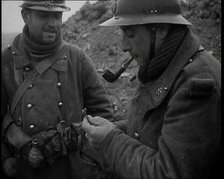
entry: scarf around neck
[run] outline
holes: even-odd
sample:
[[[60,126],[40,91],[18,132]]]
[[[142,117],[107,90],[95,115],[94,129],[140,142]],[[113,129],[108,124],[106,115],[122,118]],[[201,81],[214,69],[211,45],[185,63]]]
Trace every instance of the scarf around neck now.
[[[160,49],[154,56],[151,60],[149,59],[144,66],[139,69],[138,73],[138,77],[140,81],[144,84],[148,82],[152,81],[159,77],[164,71],[167,67],[170,62],[183,41],[185,36],[188,29],[186,26],[180,25],[176,25],[172,27],[171,28],[164,42],[160,48]]]
[[[54,54],[60,46],[62,41],[62,38],[60,37],[54,42],[50,44],[44,45],[37,44],[37,43],[32,40],[31,40],[28,27],[26,24],[23,29],[24,47],[24,48],[28,55],[31,59],[31,60],[35,61],[39,61],[50,56]]]

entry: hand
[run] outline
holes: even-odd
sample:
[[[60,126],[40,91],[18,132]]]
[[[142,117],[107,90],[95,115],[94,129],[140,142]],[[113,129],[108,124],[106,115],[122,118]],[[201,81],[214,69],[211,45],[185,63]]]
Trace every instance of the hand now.
[[[57,157],[61,155],[61,149],[62,143],[61,138],[57,130],[50,129],[52,130],[44,131],[43,131],[33,136],[33,137],[37,139],[41,150],[45,159],[50,163],[53,163]]]
[[[92,146],[97,149],[98,148],[99,148],[101,144],[109,132],[115,128],[116,128],[115,124],[101,117],[92,117],[89,115],[83,119],[83,122],[81,128],[83,130],[86,132],[86,137],[89,141]]]
[[[3,170],[5,174],[7,177],[11,177],[15,176],[16,172],[16,159],[11,157],[7,158],[2,164]]]

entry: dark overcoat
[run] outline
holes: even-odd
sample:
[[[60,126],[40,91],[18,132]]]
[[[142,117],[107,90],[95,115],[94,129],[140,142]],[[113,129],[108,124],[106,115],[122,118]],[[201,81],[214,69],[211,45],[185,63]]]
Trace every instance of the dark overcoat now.
[[[80,49],[77,46],[68,44],[63,41],[59,50],[49,58],[55,58],[55,63],[43,73],[41,77],[31,83],[29,87],[23,95],[16,108],[14,113],[10,115],[10,109],[14,95],[19,86],[37,63],[31,62],[24,50],[24,40],[22,35],[18,35],[14,41],[13,45],[5,49],[2,53],[2,101],[2,120],[8,114],[12,119],[7,118],[3,123],[3,128],[13,120],[28,136],[32,136],[37,133],[51,128],[55,128],[58,123],[62,120],[66,122],[65,126],[69,126],[72,122],[81,122],[82,108],[87,108],[87,113],[93,116],[99,115],[112,121],[113,116],[111,104],[106,92],[90,58]],[[58,158],[55,163],[39,171],[34,170],[28,163],[21,158],[18,158],[17,164],[18,175],[23,179],[47,179],[52,178],[56,179],[85,178],[89,176],[94,177],[95,172],[94,167],[85,163],[80,157],[78,151],[70,152],[68,156]],[[89,152],[87,147],[87,154]]]
[[[120,178],[133,179],[141,178],[150,179],[194,179],[211,178],[209,174],[215,161],[219,150],[221,129],[221,69],[220,62],[215,59],[211,54],[204,50],[198,52],[199,48],[199,39],[190,32],[186,36],[182,44],[164,73],[156,80],[145,85],[139,84],[135,94],[131,100],[127,117],[127,121],[116,122],[118,127],[124,129],[126,124],[127,134],[118,129],[112,130],[104,141],[101,153],[108,169],[114,171]]]

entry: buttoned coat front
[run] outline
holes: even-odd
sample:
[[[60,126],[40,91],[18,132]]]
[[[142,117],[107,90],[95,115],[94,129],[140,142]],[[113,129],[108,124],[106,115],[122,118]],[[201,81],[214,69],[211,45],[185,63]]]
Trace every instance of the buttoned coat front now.
[[[208,178],[219,150],[221,129],[221,75],[221,71],[220,63],[210,54],[204,50],[199,51],[199,42],[198,38],[190,32],[186,36],[184,41],[164,73],[156,80],[145,85],[139,84],[135,94],[131,100],[128,113],[127,120],[116,123],[119,129],[114,129],[109,133],[104,142],[101,153],[106,162],[105,165],[110,170],[117,174],[120,178],[133,179],[141,178],[150,179],[197,179]],[[125,128],[126,125],[127,134],[120,130]]]
[[[106,118],[110,120],[113,118],[111,105],[104,88],[90,58],[80,49],[77,46],[68,44],[63,41],[57,53],[48,58],[53,58],[55,62],[35,80],[30,83],[29,87],[24,93],[21,99],[17,105],[13,114],[10,114],[9,110],[12,104],[12,101],[16,91],[22,82],[33,69],[37,63],[31,61],[24,50],[24,41],[22,35],[18,35],[14,41],[13,45],[4,50],[2,54],[2,119],[8,114],[11,118],[22,130],[27,135],[32,136],[37,133],[51,128],[55,128],[58,123],[63,120],[65,121],[65,125],[68,126],[73,122],[80,122],[82,119],[81,114],[82,108],[87,108],[87,113],[94,116],[98,115]],[[26,161],[18,159],[18,170],[23,179],[27,178],[32,179],[37,177],[43,179],[56,178],[69,178],[74,177],[85,178],[93,168],[84,163],[77,152],[73,152],[68,156],[57,159],[54,164],[45,170],[39,172],[38,176],[35,175],[36,171],[32,169]],[[6,124],[10,123],[9,118],[8,121],[4,121]]]

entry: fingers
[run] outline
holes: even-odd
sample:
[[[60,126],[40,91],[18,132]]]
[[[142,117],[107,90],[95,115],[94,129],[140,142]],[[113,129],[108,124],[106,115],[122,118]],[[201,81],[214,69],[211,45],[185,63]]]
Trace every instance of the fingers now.
[[[92,127],[91,124],[88,122],[90,121],[86,119],[88,118],[84,117],[81,127],[81,129],[88,133],[89,133],[89,130],[90,132]]]
[[[107,120],[103,118],[98,116],[94,117],[91,117],[89,114],[87,117],[88,122],[92,125],[96,126],[100,126],[104,124],[106,122],[104,121],[108,121]]]

